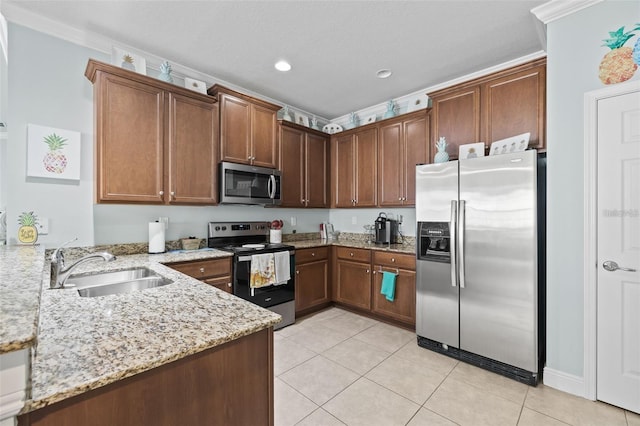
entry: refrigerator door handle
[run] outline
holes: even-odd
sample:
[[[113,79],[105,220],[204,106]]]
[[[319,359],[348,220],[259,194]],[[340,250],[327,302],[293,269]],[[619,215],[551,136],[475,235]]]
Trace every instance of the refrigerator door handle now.
[[[459,266],[458,268],[460,288],[465,288],[465,263],[464,246],[466,221],[465,218],[465,201],[460,199],[459,204],[459,213],[458,228],[457,232],[458,236],[457,246],[458,244]]]
[[[451,204],[451,209],[450,232],[450,263],[451,285],[455,288],[457,285],[457,255],[456,246],[457,218],[458,214],[457,209],[457,201],[452,199]]]

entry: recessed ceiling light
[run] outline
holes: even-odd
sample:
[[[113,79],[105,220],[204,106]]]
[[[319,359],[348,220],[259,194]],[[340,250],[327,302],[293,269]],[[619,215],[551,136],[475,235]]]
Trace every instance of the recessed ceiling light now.
[[[376,74],[378,78],[384,79],[389,77],[392,75],[392,71],[389,69],[382,69],[378,71],[377,72]]]
[[[275,63],[275,67],[277,70],[285,72],[290,70],[291,69],[291,65],[286,61],[285,60],[281,60]]]

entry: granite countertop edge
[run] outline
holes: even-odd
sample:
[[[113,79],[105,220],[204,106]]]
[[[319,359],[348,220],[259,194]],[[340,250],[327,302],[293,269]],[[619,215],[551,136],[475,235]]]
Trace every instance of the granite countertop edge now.
[[[349,247],[354,248],[367,249],[377,251],[390,252],[394,252],[406,254],[415,254],[415,244],[402,244],[378,245],[364,241],[350,240],[342,240],[308,239],[310,240],[292,241],[284,242],[293,246],[297,249],[313,248],[317,247],[330,246]]]

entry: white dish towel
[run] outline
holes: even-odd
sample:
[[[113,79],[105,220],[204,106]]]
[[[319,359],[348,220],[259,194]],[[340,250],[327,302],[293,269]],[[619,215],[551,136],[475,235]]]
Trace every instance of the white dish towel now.
[[[288,251],[283,251],[274,253],[275,263],[275,285],[285,284],[290,280],[291,276],[290,271],[290,255]]]

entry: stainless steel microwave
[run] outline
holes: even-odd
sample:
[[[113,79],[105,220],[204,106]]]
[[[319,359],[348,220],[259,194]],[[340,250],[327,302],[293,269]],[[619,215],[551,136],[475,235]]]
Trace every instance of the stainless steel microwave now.
[[[247,204],[270,205],[281,205],[281,175],[279,170],[227,162],[221,162],[219,167],[220,181],[220,204]]]

